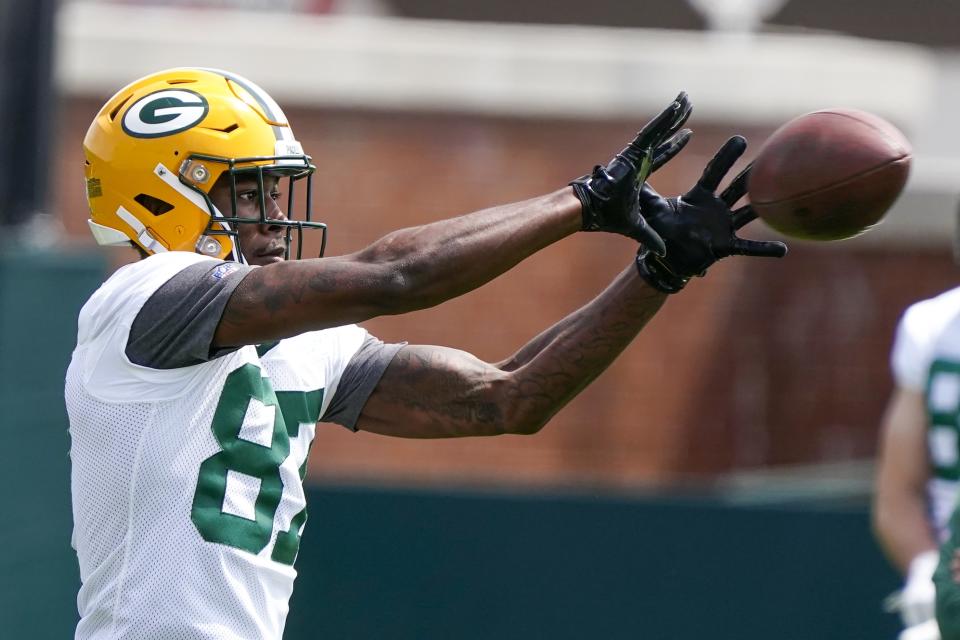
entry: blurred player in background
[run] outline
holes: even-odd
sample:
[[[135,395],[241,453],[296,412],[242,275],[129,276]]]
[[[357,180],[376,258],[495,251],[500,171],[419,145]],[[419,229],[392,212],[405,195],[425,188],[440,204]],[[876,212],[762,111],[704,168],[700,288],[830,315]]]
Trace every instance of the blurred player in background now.
[[[938,565],[940,544],[950,537],[950,518],[955,506],[960,478],[960,443],[958,437],[960,410],[960,287],[910,306],[901,318],[892,350],[891,361],[896,386],[888,404],[882,427],[873,517],[875,533],[887,556],[905,577],[904,588],[890,601],[900,613],[905,628],[899,640],[937,640],[941,637],[935,616],[934,572]]]
[[[106,103],[93,122],[84,141],[91,232],[102,245],[135,246],[144,259],[120,269],[95,292],[79,314],[78,341],[67,375],[65,392],[70,420],[74,537],[82,577],[77,638],[280,638],[296,573],[293,568],[306,515],[302,477],[318,420],[392,436],[420,438],[534,433],[611,363],[667,299],[720,258],[734,254],[780,257],[787,251],[782,243],[741,240],[734,232],[755,217],[748,206],[730,211],[746,190],[746,171],[717,196],[718,185],[745,149],[745,140],[734,136],[719,150],[696,185],[681,198],[663,199],[644,180],[679,151],[688,138],[689,99],[682,93],[608,164],[550,194],[390,234],[352,255],[287,261],[304,232],[326,233],[309,212],[313,166],[295,139],[280,107],[258,86],[234,73],[179,68],[151,75],[124,88]],[[580,230],[614,232],[642,242],[639,253],[600,295],[498,363],[486,363],[465,352],[438,346],[381,343],[354,322],[430,307],[482,285],[542,248]],[[410,188],[431,189],[429,175]]]
[[[960,303],[956,303],[956,308],[945,310],[946,328],[938,342],[935,361],[931,373],[927,404],[930,413],[929,420],[931,425],[942,432],[941,439],[952,440],[955,446],[953,465],[946,468],[942,474],[960,488],[960,447],[958,440],[960,433]],[[960,508],[955,498],[947,530],[946,539],[940,547],[939,563],[934,574],[934,582],[936,586],[936,619],[943,640],[960,640]],[[960,209],[958,209],[957,230],[954,247],[954,259],[960,264]],[[943,296],[960,297],[960,289],[954,289]]]

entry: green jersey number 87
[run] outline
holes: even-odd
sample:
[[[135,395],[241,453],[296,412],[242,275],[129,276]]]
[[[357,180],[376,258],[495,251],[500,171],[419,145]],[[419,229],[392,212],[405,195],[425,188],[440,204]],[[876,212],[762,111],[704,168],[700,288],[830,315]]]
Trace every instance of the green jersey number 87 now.
[[[190,518],[205,541],[229,545],[257,555],[268,545],[273,536],[274,517],[281,501],[284,487],[279,469],[290,454],[290,439],[299,437],[301,423],[315,424],[319,419],[323,390],[275,392],[268,378],[262,377],[259,366],[248,363],[228,374],[210,426],[221,450],[201,462]],[[275,409],[269,447],[241,437],[241,429],[252,401]],[[299,531],[307,518],[304,508],[292,518],[289,530],[279,532],[271,556],[275,561],[290,565],[294,562],[300,542]],[[256,489],[252,518],[224,511],[230,477]],[[305,460],[298,470],[302,479],[306,465]]]

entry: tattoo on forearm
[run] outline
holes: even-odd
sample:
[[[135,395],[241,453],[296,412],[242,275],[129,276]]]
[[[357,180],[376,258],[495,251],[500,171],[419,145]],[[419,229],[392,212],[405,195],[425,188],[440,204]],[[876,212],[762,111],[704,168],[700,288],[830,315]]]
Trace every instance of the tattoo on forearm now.
[[[662,305],[665,296],[642,287],[631,286],[628,278],[621,278],[598,298],[533,339],[515,355],[498,367],[486,364],[463,352],[441,347],[407,346],[396,355],[363,412],[368,419],[364,428],[382,433],[415,437],[435,437],[495,434],[512,431],[528,432],[542,425],[603,371],[630,342]],[[517,420],[517,424],[508,424],[506,420]]]
[[[507,362],[507,370],[513,370],[517,383],[510,392],[515,401],[529,403],[531,411],[546,420],[558,411],[608,367],[663,305],[664,295],[648,289],[626,295],[612,288],[589,304],[538,336]]]
[[[400,435],[448,436],[494,434],[503,420],[503,410],[484,389],[489,383],[490,368],[466,353],[441,347],[415,346],[401,349],[387,369],[376,393],[377,406],[411,417],[409,422],[416,423],[420,433],[412,432]]]

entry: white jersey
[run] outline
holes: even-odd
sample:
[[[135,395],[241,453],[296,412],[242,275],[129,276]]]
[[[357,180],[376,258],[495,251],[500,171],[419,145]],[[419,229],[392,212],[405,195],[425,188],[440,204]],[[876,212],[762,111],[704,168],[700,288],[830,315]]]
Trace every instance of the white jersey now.
[[[898,386],[922,393],[925,397],[928,420],[927,437],[931,468],[927,489],[931,521],[941,541],[947,538],[949,519],[955,505],[960,487],[960,369],[960,287],[908,307],[900,322],[891,357],[893,371]]]
[[[66,377],[66,399],[70,422],[74,526],[73,543],[78,555],[82,584],[77,603],[81,617],[75,637],[85,639],[280,639],[296,574],[293,565],[306,515],[302,476],[317,420],[326,411],[346,365],[368,335],[356,325],[309,333],[266,346],[248,346],[214,359],[182,368],[156,369],[132,363],[124,350],[132,324],[147,298],[185,267],[210,258],[183,252],[169,252],[124,267],[101,286],[84,307],[79,317],[78,342]]]

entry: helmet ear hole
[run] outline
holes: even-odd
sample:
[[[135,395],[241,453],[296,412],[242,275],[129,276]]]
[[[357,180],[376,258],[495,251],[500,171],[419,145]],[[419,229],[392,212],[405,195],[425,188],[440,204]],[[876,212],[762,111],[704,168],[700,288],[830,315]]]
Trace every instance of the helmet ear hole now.
[[[134,197],[134,200],[154,215],[156,216],[160,216],[168,212],[174,208],[173,205],[153,196],[142,193]]]

